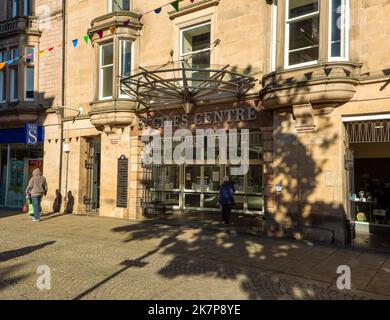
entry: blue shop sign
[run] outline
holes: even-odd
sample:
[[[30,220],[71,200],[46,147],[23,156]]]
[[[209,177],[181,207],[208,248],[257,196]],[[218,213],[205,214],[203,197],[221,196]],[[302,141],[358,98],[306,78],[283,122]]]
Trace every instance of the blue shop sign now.
[[[0,129],[0,144],[8,144],[19,143],[33,145],[37,144],[44,141],[44,127],[39,126],[35,123],[31,124],[30,123],[25,125],[26,126],[22,128]]]

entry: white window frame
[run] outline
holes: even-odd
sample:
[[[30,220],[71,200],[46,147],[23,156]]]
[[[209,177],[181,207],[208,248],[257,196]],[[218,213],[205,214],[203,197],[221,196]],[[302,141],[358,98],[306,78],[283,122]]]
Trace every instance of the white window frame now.
[[[292,65],[289,64],[289,54],[291,51],[289,49],[290,23],[295,22],[302,20],[304,20],[308,18],[313,17],[318,15],[320,18],[320,6],[321,0],[318,0],[318,11],[307,14],[297,17],[290,19],[289,18],[289,8],[290,0],[286,0],[285,24],[285,28],[284,55],[284,65],[285,69],[289,69],[302,67],[307,66],[314,65],[318,63],[318,59],[316,60],[311,61]],[[304,48],[300,48],[299,51],[304,50],[302,49],[307,49],[317,47],[315,46],[309,46]]]
[[[0,50],[0,63],[5,62],[7,59],[7,50],[3,49],[5,50]],[[3,83],[0,89],[1,90],[3,90],[4,86],[5,83],[6,85],[6,77],[7,73],[6,72],[6,68],[3,68],[0,72],[2,75],[3,79]],[[5,103],[6,101],[7,91],[7,87],[5,84],[5,90],[1,93],[3,93],[4,99],[0,99],[0,103]]]
[[[112,67],[113,71],[112,73],[113,81],[114,84],[114,63],[115,59],[114,55],[115,53],[114,42],[107,42],[109,43],[101,44],[99,47],[99,100],[109,100],[113,98],[113,95],[114,91],[113,90],[111,96],[103,97],[103,73],[103,69],[106,68]],[[107,46],[111,45],[113,49],[113,60],[112,64],[108,65],[102,66],[102,57],[103,47]]]
[[[277,0],[273,0],[272,2],[271,9],[271,22],[270,26],[271,30],[270,47],[270,59],[269,72],[273,72],[276,71],[276,67],[277,43],[277,17],[278,11]]]
[[[203,52],[205,52],[209,51],[210,53],[210,63],[211,65],[211,21],[207,21],[207,22],[199,24],[193,26],[187,27],[180,29],[180,60],[181,60],[186,57],[189,56]],[[187,31],[199,28],[208,25],[210,26],[210,46],[208,49],[204,49],[190,52],[190,53],[183,54],[183,33]]]
[[[349,61],[349,39],[350,17],[350,0],[342,0],[342,7],[345,9],[341,13],[341,19],[344,20],[344,29],[342,30],[341,45],[341,51],[344,52],[344,56],[333,57],[331,52],[332,48],[332,27],[333,29],[332,20],[332,7],[333,1],[329,0],[329,15],[328,19],[329,23],[328,38],[328,61]],[[344,34],[344,39],[343,37]]]
[[[134,70],[134,49],[135,45],[134,41],[133,41],[129,39],[119,39],[119,80],[121,79],[122,56],[122,42],[127,41],[131,42],[131,71]],[[119,84],[119,89],[118,87],[119,93],[119,97],[122,98],[127,98],[129,97],[125,94],[121,93],[120,86],[120,82]]]

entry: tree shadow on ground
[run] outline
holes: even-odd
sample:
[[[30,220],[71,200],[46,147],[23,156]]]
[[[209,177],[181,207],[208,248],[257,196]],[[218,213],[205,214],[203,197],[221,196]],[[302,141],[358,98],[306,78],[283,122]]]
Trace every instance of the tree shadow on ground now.
[[[42,243],[38,245],[30,246],[25,247],[13,250],[2,252],[0,254],[0,262],[3,262],[16,258],[29,254],[33,252],[44,248],[47,246],[54,244],[57,241],[50,241],[48,242]]]
[[[24,264],[13,264],[15,265],[4,267],[3,265],[0,269],[0,291],[4,290],[7,287],[11,286],[20,282],[28,277],[29,276],[25,274],[23,275],[14,275],[17,270],[21,268]]]

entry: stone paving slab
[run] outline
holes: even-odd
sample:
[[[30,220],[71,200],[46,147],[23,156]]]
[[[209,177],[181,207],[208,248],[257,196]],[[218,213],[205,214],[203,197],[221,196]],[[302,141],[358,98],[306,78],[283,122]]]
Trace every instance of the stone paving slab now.
[[[234,233],[224,230],[209,230],[201,227],[172,225],[147,221],[133,221],[72,215],[56,215],[43,218],[40,223],[34,223],[25,215],[3,215],[0,210],[0,299],[217,299],[364,299],[390,299],[390,255],[321,246],[310,243],[256,237]],[[337,290],[336,285],[336,267],[342,264],[349,264],[352,270],[352,290]],[[36,270],[39,265],[46,265],[50,267],[52,278],[52,290],[38,290],[35,284],[39,276]]]

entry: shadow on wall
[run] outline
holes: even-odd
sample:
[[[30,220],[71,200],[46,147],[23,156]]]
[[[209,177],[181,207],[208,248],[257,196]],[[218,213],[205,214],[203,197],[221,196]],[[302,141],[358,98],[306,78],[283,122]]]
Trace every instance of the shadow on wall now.
[[[333,133],[331,119],[327,116],[321,116],[317,117],[318,122],[315,131],[310,133],[302,133],[299,137],[289,132],[296,132],[295,124],[289,112],[284,115],[279,115],[277,119],[281,119],[279,126],[274,127],[274,178],[276,184],[281,183],[283,191],[275,194],[276,211],[272,214],[266,214],[265,218],[269,235],[286,236],[302,239],[315,240],[330,243],[347,241],[346,222],[345,210],[342,204],[333,202],[333,184],[341,177],[335,177],[333,172],[326,168],[332,168],[335,162],[332,151],[339,142],[338,133]]]
[[[55,200],[54,200],[52,208],[53,208],[53,213],[56,213],[61,211],[62,197],[62,196],[59,190],[57,189],[55,193],[56,195]]]
[[[74,205],[75,201],[74,196],[73,196],[71,191],[68,191],[67,200],[65,211],[65,213],[69,213],[67,214],[73,213]]]

